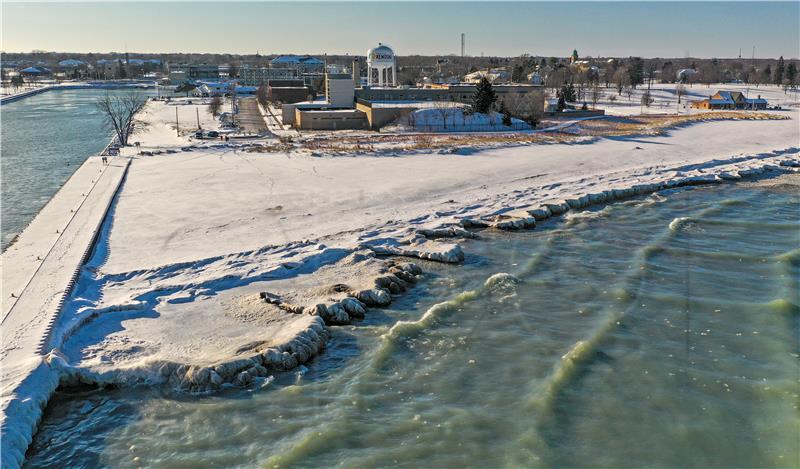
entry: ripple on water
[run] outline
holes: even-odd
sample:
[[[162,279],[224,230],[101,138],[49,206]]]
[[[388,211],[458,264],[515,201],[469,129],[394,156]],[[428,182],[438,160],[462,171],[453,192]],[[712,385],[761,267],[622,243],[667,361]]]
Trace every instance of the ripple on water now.
[[[60,90],[46,92],[7,104],[3,105],[0,171],[1,224],[0,229],[3,248],[26,227],[38,212],[85,159],[100,152],[109,142],[112,134],[103,127],[102,117],[94,108],[94,101],[106,94],[130,93],[130,90]],[[152,91],[142,90],[138,92],[153,95]]]
[[[232,389],[213,396],[184,396],[146,389],[59,393],[50,405],[28,457],[29,467],[69,460],[77,466],[169,466],[182,465],[406,467],[699,466],[798,467],[799,459],[797,384],[800,320],[797,286],[800,281],[797,240],[784,225],[795,222],[794,193],[750,184],[674,191],[657,203],[612,204],[574,222],[545,222],[532,231],[513,234],[485,232],[480,241],[467,241],[468,260],[462,267],[429,265],[427,279],[388,309],[369,315],[367,327],[337,327],[328,351],[303,370],[275,375],[274,381],[246,390]],[[684,216],[703,231],[670,230],[671,222]]]

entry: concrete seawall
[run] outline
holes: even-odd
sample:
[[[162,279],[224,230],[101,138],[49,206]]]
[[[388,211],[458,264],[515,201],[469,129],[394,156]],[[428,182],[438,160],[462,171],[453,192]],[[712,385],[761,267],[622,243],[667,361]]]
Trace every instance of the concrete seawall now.
[[[5,290],[4,297],[14,293],[14,302],[7,307],[2,322],[2,343],[0,350],[0,365],[2,369],[0,405],[0,438],[3,442],[1,456],[3,467],[19,467],[48,399],[59,383],[59,375],[48,365],[49,340],[65,299],[69,295],[82,265],[91,249],[110,207],[124,180],[131,162],[131,158],[121,157],[112,158],[109,164],[98,171],[99,158],[93,157],[87,160],[48,205],[51,210],[40,212],[31,224],[20,236],[20,242],[2,254],[3,266],[11,265],[16,275],[23,279],[17,292]],[[54,210],[69,211],[69,219],[55,216]],[[52,233],[58,234],[53,241]],[[88,181],[92,186],[85,188]]]
[[[0,105],[8,104],[29,97],[53,90],[99,89],[115,89],[138,88],[150,88],[156,85],[150,82],[143,83],[92,83],[62,84],[48,85],[37,88],[24,91],[6,96],[0,97]]]

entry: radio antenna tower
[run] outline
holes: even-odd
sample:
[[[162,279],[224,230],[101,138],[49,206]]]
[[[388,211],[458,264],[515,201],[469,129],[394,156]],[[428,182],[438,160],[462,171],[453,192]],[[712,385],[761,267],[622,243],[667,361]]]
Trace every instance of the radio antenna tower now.
[[[462,58],[465,57],[465,33],[461,33],[461,56]]]

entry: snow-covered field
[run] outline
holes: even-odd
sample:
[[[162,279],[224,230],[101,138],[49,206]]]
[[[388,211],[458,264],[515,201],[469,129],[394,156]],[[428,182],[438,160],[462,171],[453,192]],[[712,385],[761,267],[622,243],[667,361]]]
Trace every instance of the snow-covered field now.
[[[137,120],[141,121],[138,132],[131,138],[131,143],[140,142],[140,150],[145,151],[157,151],[163,149],[172,149],[194,143],[190,138],[199,129],[207,131],[220,129],[220,121],[208,112],[208,98],[186,97],[171,98],[170,102],[162,101],[149,101],[141,113],[137,116]],[[123,153],[132,155],[138,152],[134,146],[123,149]],[[229,100],[224,101],[222,112],[229,111],[230,107]]]
[[[432,106],[416,110],[401,118],[396,125],[385,127],[384,131],[390,132],[403,131],[424,131],[447,132],[480,131],[488,132],[492,131],[529,130],[530,126],[520,119],[512,118],[509,126],[502,124],[503,116],[499,113],[465,113],[463,107],[450,105],[445,107]]]
[[[791,120],[705,122],[674,129],[660,136],[631,136],[595,139],[586,144],[535,144],[491,149],[465,148],[456,153],[428,152],[348,156],[312,155],[309,151],[249,152],[240,144],[192,141],[188,131],[197,127],[195,105],[168,105],[152,102],[141,117],[150,125],[135,138],[144,150],[162,152],[151,156],[135,156],[117,199],[106,219],[95,254],[82,272],[75,292],[65,305],[51,346],[61,349],[49,373],[38,368],[43,383],[59,374],[71,376],[79,366],[84,375],[119,383],[153,381],[165,363],[200,367],[238,358],[245,351],[264,344],[286,343],[295,332],[317,327],[308,317],[265,312],[258,291],[307,287],[319,277],[350,282],[359,269],[336,267],[355,252],[369,252],[367,247],[386,245],[410,252],[449,246],[452,241],[409,244],[419,229],[456,224],[467,218],[486,220],[588,194],[688,178],[711,179],[800,159],[800,132],[797,107],[780,113]],[[51,386],[4,390],[4,398],[20,400],[33,397],[45,403]],[[778,89],[760,89],[771,105],[797,102]],[[217,124],[200,105],[201,127],[209,129]],[[23,432],[39,415],[15,415]],[[186,126],[183,135],[175,134],[174,109]],[[153,375],[132,379],[127,370],[148,370]],[[670,91],[665,87],[655,99],[668,99]],[[5,419],[4,428],[18,423]]]
[[[702,84],[684,85],[684,91],[679,104],[675,84],[659,84],[652,84],[650,91],[653,102],[649,107],[640,105],[643,93],[647,91],[647,85],[640,85],[635,90],[631,90],[630,97],[625,91],[620,95],[614,87],[606,88],[601,88],[602,97],[598,102],[597,107],[603,109],[610,115],[632,115],[645,114],[684,113],[701,112],[692,108],[688,105],[691,101],[702,100],[722,90],[740,91],[750,98],[755,98],[759,95],[768,100],[770,106],[781,105],[785,107],[800,107],[800,91],[786,91],[780,87],[768,85],[759,86],[739,84],[714,84],[709,86]],[[587,90],[585,99],[591,107],[591,91]],[[614,101],[609,100],[611,96],[615,97]]]

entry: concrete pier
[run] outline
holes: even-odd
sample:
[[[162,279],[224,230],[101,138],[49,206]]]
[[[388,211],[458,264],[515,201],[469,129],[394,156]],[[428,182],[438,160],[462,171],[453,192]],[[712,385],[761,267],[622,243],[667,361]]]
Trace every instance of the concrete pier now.
[[[3,272],[2,313],[2,342],[0,346],[0,365],[2,369],[0,405],[1,412],[0,437],[3,441],[2,458],[4,467],[19,466],[47,401],[58,382],[57,373],[51,370],[44,359],[51,349],[50,336],[66,297],[70,294],[81,267],[85,262],[114,198],[121,186],[131,162],[130,157],[115,157],[110,159],[108,165],[103,165],[99,157],[90,157],[67,182],[2,256]]]

